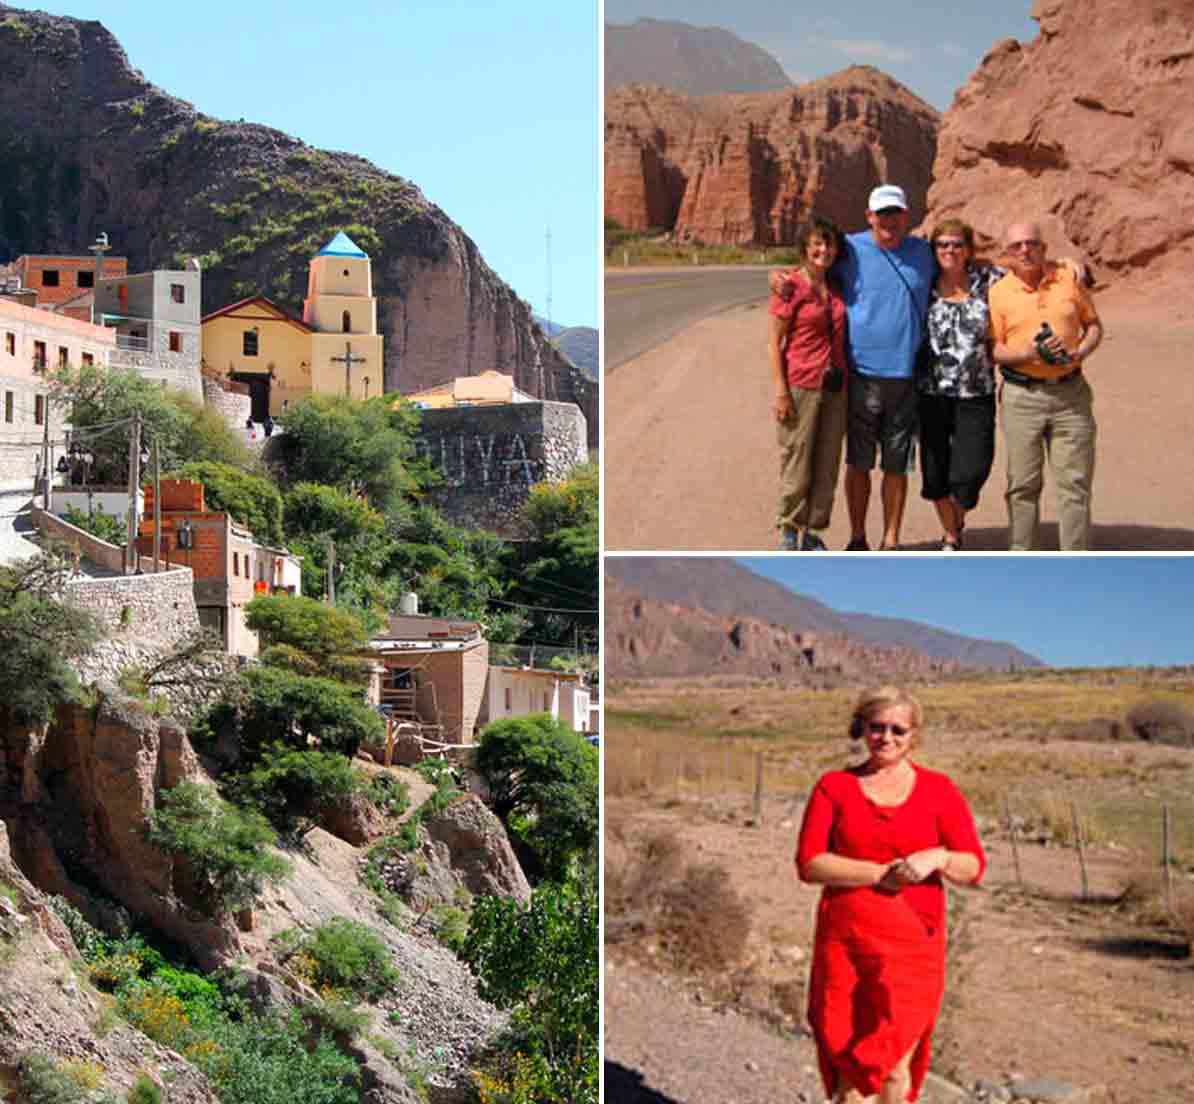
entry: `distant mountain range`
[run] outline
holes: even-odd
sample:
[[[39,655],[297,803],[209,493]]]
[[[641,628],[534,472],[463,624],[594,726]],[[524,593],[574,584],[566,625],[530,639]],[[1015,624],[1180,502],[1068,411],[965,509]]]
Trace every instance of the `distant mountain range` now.
[[[534,316],[558,350],[564,353],[572,363],[592,379],[598,379],[600,365],[600,334],[596,328],[583,326],[569,327],[550,322],[538,315]]]
[[[925,673],[963,668],[1002,669],[1046,666],[1041,660],[1008,643],[972,638],[908,620],[840,612],[758,575],[727,558],[613,557],[606,559],[605,631],[607,668],[614,675],[694,674],[722,670],[765,675],[800,669],[802,649],[815,637],[819,665],[833,665],[854,673]]]
[[[778,62],[763,49],[721,28],[692,26],[686,23],[643,18],[629,25],[606,23],[605,28],[605,84],[607,89],[628,84],[655,84],[691,95],[768,91],[786,88],[792,83]]]

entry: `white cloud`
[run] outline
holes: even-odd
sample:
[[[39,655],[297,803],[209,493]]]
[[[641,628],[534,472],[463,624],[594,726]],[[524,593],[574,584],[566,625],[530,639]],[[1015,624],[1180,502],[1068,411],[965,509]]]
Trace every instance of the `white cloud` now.
[[[829,41],[829,45],[855,60],[884,63],[900,63],[912,61],[916,56],[915,51],[877,40],[834,39]]]

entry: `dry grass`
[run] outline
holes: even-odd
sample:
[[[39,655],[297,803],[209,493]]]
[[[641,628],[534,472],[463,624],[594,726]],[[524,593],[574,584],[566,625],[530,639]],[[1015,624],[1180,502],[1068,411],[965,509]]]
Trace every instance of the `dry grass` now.
[[[732,886],[727,871],[715,863],[687,861],[687,852],[673,829],[648,829],[638,836],[628,836],[617,829],[607,830],[607,854],[604,879],[605,942],[608,946],[621,945],[631,954],[642,954],[674,970],[697,975],[717,975],[733,968],[742,960],[751,928],[751,910]]]

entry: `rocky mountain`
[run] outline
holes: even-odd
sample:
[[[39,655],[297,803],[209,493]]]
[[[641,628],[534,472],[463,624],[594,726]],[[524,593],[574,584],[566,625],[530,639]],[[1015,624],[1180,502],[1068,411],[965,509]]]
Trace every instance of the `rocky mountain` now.
[[[617,677],[725,672],[760,675],[791,674],[807,668],[810,639],[816,667],[836,667],[853,674],[923,674],[969,668],[1043,667],[1041,660],[1005,643],[974,639],[911,621],[840,612],[762,577],[726,558],[623,557],[606,559],[605,640],[607,671]]]
[[[535,314],[536,319],[560,351],[564,353],[573,364],[580,368],[592,379],[598,379],[600,371],[600,333],[596,328],[584,326],[564,326],[548,321]]]
[[[656,84],[690,95],[765,91],[789,87],[791,83],[780,64],[766,51],[721,28],[694,26],[681,22],[642,18],[631,24],[605,24],[605,86],[609,89],[620,85],[642,83]]]
[[[994,45],[942,119],[929,206],[932,220],[955,214],[966,218],[988,239],[1001,240],[1007,224],[1018,219],[1039,218],[1052,252],[1090,258],[1099,278],[1130,276],[1148,268],[1150,284],[1163,272],[1189,272],[1194,258],[1194,123],[1188,106],[1194,93],[1194,33],[1190,5],[1169,0],[1036,0],[1032,9],[1041,34],[1028,45],[1009,39]]]
[[[309,258],[340,229],[371,255],[379,326],[385,337],[385,389],[408,393],[458,375],[495,370],[514,375],[519,388],[548,399],[577,402],[585,412],[592,444],[598,429],[596,385],[552,346],[522,300],[488,267],[472,240],[410,182],[351,154],[316,150],[279,131],[251,123],[216,120],[151,84],[130,63],[117,39],[99,23],[0,6],[0,160],[0,260],[28,252],[81,252],[103,230],[133,271],[180,266],[191,256],[202,260],[204,312],[258,291],[293,310],[302,308]]]
[[[799,224],[812,213],[827,216],[849,231],[863,227],[869,189],[883,181],[899,182],[907,190],[914,220],[923,216],[936,149],[938,113],[893,79],[869,66],[856,66],[825,78],[784,91],[696,98],[663,88],[635,85],[607,90],[605,106],[605,214],[627,229],[669,231],[679,239],[710,243],[781,243],[791,241]]]

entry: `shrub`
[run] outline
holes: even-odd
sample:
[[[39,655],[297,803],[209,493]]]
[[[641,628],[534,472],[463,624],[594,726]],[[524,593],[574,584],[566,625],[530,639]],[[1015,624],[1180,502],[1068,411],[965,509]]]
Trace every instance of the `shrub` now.
[[[409,806],[409,786],[388,771],[363,777],[361,791],[367,799],[384,814],[388,816],[400,816]]]
[[[266,750],[257,764],[234,780],[230,790],[238,803],[260,812],[281,832],[297,833],[304,821],[315,822],[331,807],[352,795],[359,787],[358,775],[349,759],[339,753],[310,750],[297,750],[277,743]]]
[[[154,845],[186,859],[198,880],[204,884],[204,902],[213,913],[231,911],[251,905],[267,882],[281,879],[290,873],[290,865],[267,849],[276,842],[276,837],[265,818],[255,813],[237,809],[223,801],[208,787],[196,783],[184,782],[161,795],[159,807],[150,814],[147,836]]]
[[[29,1052],[21,1056],[18,1065],[18,1080],[27,1104],[76,1104],[86,1099],[88,1090],[72,1076],[71,1071],[43,1053]]]
[[[468,915],[463,909],[453,906],[440,905],[433,909],[432,918],[436,926],[436,938],[444,946],[458,955],[462,952],[468,932]]]
[[[127,1104],[161,1104],[161,1092],[156,1083],[145,1074],[141,1074],[127,1096]]]
[[[259,634],[261,644],[267,648],[282,645],[299,653],[312,664],[316,675],[358,682],[364,681],[365,669],[356,655],[368,644],[368,635],[360,621],[351,614],[311,598],[281,595],[255,597],[246,608],[246,625]]]
[[[1161,700],[1136,704],[1126,713],[1125,722],[1139,740],[1194,747],[1194,714],[1177,702]]]
[[[358,1008],[352,1000],[334,996],[330,996],[322,1000],[304,1006],[304,1013],[308,1019],[336,1034],[349,1038],[355,1037],[370,1021],[370,1014]]]
[[[315,981],[319,986],[368,998],[377,998],[392,990],[400,978],[390,962],[389,950],[379,936],[365,925],[339,916],[316,928],[302,944],[301,951],[315,962]]]
[[[127,525],[117,518],[99,509],[86,514],[72,506],[68,506],[63,517],[70,524],[108,543],[123,547],[127,542]]]

